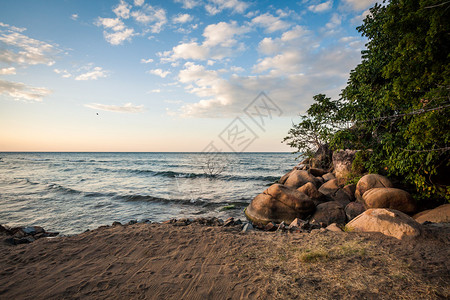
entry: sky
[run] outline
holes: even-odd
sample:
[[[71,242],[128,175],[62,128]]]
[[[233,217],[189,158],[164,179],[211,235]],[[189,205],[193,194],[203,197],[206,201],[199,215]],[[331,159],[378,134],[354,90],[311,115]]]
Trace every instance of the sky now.
[[[139,0],[0,0],[0,151],[125,151],[172,152],[229,151],[272,152],[293,150],[281,142],[290,128],[313,102],[312,97],[321,92],[336,100],[348,80],[349,72],[361,61],[360,53],[366,42],[356,30],[376,0],[308,0],[286,1],[202,0],[169,0],[161,1]]]

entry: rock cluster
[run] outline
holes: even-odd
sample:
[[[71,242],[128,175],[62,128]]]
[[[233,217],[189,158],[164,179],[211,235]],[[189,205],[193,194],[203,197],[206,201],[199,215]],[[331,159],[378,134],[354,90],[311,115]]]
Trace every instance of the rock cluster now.
[[[38,239],[46,237],[54,237],[58,235],[58,232],[49,232],[45,231],[42,227],[37,226],[23,227],[13,227],[11,228],[6,226],[0,225],[0,232],[9,236],[11,236],[5,239],[5,243],[6,242],[13,245],[24,244],[33,242]]]
[[[378,174],[368,174],[364,176],[355,184],[345,184],[344,173],[348,171],[351,165],[351,158],[355,156],[355,151],[347,150],[333,154],[333,164],[328,170],[310,166],[309,161],[304,161],[280,178],[280,180],[255,197],[245,211],[246,217],[258,228],[266,230],[292,230],[292,228],[309,232],[315,229],[326,227],[334,231],[350,230],[361,231],[375,231],[401,239],[407,237],[416,236],[421,233],[420,224],[410,217],[417,209],[416,203],[410,194],[406,191],[396,188],[388,178]],[[441,207],[435,211],[430,211],[414,217],[420,222],[439,220],[449,223],[450,217],[450,205]]]

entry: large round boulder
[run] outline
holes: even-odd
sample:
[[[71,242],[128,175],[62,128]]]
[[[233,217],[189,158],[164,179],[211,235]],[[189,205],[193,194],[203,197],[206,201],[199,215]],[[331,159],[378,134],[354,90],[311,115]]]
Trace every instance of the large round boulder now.
[[[271,221],[278,223],[282,222],[291,223],[296,218],[304,219],[313,213],[315,209],[314,203],[307,195],[303,193],[280,184],[273,184],[262,193],[255,197],[245,211],[247,218],[253,222],[259,224],[266,224]]]
[[[363,202],[366,208],[388,208],[398,210],[408,214],[413,213],[416,209],[415,201],[409,193],[403,190],[395,188],[373,188],[363,193]]]
[[[320,185],[320,183],[318,179],[309,172],[305,170],[293,170],[289,176],[284,183],[285,186],[290,187],[296,190],[299,186],[300,187],[309,182],[312,182],[316,187]]]
[[[314,214],[311,219],[311,222],[319,223],[323,225],[327,226],[333,223],[342,224],[346,224],[346,217],[343,205],[336,201],[329,201],[331,202],[326,202],[318,205]]]
[[[324,183],[318,190],[321,193],[325,195],[331,195],[335,193],[340,189],[340,185],[339,184],[338,179],[333,179]]]
[[[362,197],[365,192],[373,188],[380,188],[382,187],[389,188],[393,187],[393,185],[389,179],[381,175],[377,174],[369,174],[364,176],[357,182],[355,193],[356,198],[358,201],[362,201]]]
[[[427,222],[425,221],[436,223],[450,223],[450,204],[445,204],[440,206],[433,209],[424,211],[417,214],[412,217],[418,222],[421,223]]]
[[[421,235],[421,225],[407,215],[399,211],[391,209],[369,209],[355,218],[345,226],[351,231],[372,232],[379,232],[385,235],[394,237],[398,239],[403,239],[407,237],[415,237]]]

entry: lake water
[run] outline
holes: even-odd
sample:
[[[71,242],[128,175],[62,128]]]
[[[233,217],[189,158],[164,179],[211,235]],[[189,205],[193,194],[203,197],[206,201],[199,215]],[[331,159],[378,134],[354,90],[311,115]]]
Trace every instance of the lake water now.
[[[214,216],[225,218],[231,216],[244,219],[243,210],[257,194],[261,192],[295,165],[295,155],[287,153],[251,153],[208,155],[201,153],[0,153],[0,224],[15,226],[39,225],[50,231],[58,231],[62,234],[74,234],[116,221],[123,222],[146,219],[159,222],[173,218],[187,217]],[[215,177],[210,174],[218,173]]]

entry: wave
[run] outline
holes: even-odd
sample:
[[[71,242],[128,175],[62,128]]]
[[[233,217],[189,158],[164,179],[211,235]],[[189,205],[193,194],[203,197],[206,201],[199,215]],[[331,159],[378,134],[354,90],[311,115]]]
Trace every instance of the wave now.
[[[83,192],[78,190],[63,186],[55,183],[50,183],[52,184],[48,184],[47,188],[48,190],[53,191],[61,192],[64,194],[82,194]]]

